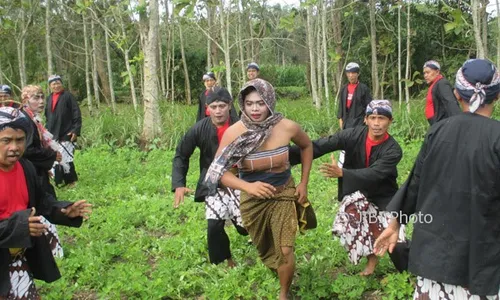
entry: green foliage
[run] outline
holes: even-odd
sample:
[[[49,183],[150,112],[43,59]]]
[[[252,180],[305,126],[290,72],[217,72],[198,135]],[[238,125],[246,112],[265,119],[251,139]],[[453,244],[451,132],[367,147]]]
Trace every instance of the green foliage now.
[[[284,66],[278,65],[261,65],[260,68],[259,77],[266,80],[270,82],[275,86],[281,86],[279,87],[288,86],[306,86],[306,71],[305,66],[295,65],[288,65]]]
[[[383,298],[384,300],[405,299],[410,299],[413,294],[414,290],[414,285],[411,281],[412,278],[410,274],[406,272],[402,273],[397,273],[387,274],[381,282],[385,296]]]
[[[288,86],[284,87],[276,87],[276,94],[279,100],[284,98],[292,100],[302,99],[307,97],[309,96],[309,92],[307,88],[302,86]]]

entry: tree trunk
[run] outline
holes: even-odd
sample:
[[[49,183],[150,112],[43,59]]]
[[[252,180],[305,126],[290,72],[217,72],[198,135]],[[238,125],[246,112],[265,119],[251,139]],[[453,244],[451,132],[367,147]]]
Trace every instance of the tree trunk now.
[[[473,23],[474,36],[476,44],[477,54],[476,52],[476,57],[479,58],[484,59],[485,57],[485,49],[481,35],[481,19],[479,13],[479,0],[471,0],[472,17]]]
[[[321,106],[317,93],[317,89],[316,68],[314,50],[316,48],[314,44],[313,23],[312,9],[311,5],[307,5],[307,39],[309,51],[310,69],[310,76],[312,97],[314,102],[317,109],[319,109]]]
[[[94,98],[98,109],[100,106],[99,88],[98,81],[97,62],[96,39],[94,24],[94,22],[91,18],[90,22],[91,24],[91,29],[92,51],[92,77],[94,92]]]
[[[230,57],[229,36],[229,32],[228,15],[224,13],[224,0],[220,0],[220,11],[221,29],[220,27],[222,40],[223,41],[224,55],[226,74],[226,87],[230,94],[232,94],[231,75],[231,62]]]
[[[159,21],[158,0],[149,0],[149,27],[147,39],[145,44],[144,61],[144,93],[143,97],[144,101],[144,119],[142,137],[143,145],[152,142],[161,132],[161,119],[159,107],[159,98],[158,69],[158,35]]]
[[[500,9],[500,0],[496,0],[497,22],[497,62],[496,66],[499,67],[500,67],[500,13],[499,15]]]
[[[171,100],[173,104],[175,100],[175,86],[174,84],[175,72],[175,29],[174,16],[172,14],[171,27]]]
[[[106,52],[106,56],[108,75],[109,87],[111,102],[112,109],[113,113],[116,113],[116,102],[114,89],[113,78],[113,73],[112,69],[111,58],[109,42],[109,34],[107,30],[105,28],[105,38]],[[108,26],[108,20],[106,17],[105,20],[104,19],[107,28]]]
[[[105,63],[107,59],[103,53],[102,44],[102,39],[98,38],[96,45],[96,54],[97,72],[100,84],[100,92],[103,96],[107,106],[111,106],[110,100],[111,96],[111,92],[109,80],[109,76],[107,71],[107,67]]]
[[[179,23],[179,28],[180,44],[181,54],[184,72],[185,82],[185,91],[186,103],[191,106],[191,92],[189,75],[187,65],[185,54],[184,45],[183,33],[182,28],[181,19]]]
[[[398,94],[399,106],[401,109],[402,101],[402,85],[401,81],[402,77],[401,70],[401,54],[402,56],[401,49],[401,4],[398,4],[398,52],[398,56],[397,61],[398,59],[398,65],[397,69],[398,73]]]
[[[239,50],[240,60],[241,74],[240,87],[246,80],[246,69],[244,56],[243,41],[242,43],[243,36],[243,32],[242,28],[243,26],[242,15],[244,11],[243,1],[239,0],[238,5],[239,8],[237,14],[238,12],[238,34],[237,38],[238,40]]]
[[[50,4],[51,0],[46,0],[45,31],[46,50],[47,54],[47,68],[48,76],[54,74],[53,65],[52,55],[50,29]]]
[[[372,80],[373,96],[375,99],[379,98],[379,81],[378,72],[377,49],[376,31],[375,12],[376,8],[375,4],[375,0],[369,0],[370,9],[369,10],[370,19],[371,49],[371,58],[372,56],[371,62],[372,70],[371,74]]]
[[[86,88],[88,107],[90,115],[92,115],[92,97],[90,79],[89,73],[90,71],[90,61],[89,56],[90,56],[89,52],[90,52],[88,40],[87,28],[86,19],[85,15],[82,16],[84,33],[83,39],[84,37],[85,55],[85,74]]]
[[[406,81],[405,86],[406,102],[408,113],[410,109],[410,95],[409,86],[411,78],[410,72],[411,54],[411,34],[410,21],[410,17],[411,3],[407,3],[407,41],[406,50],[407,54],[406,59],[406,71],[405,75]]]
[[[316,35],[316,39],[315,44],[316,48],[315,50],[316,66],[317,76],[316,74],[317,84],[317,95],[321,106],[323,102],[322,85],[322,77],[323,79],[322,72],[322,47],[321,40],[322,32],[320,14],[320,5],[316,5],[316,18],[315,16],[316,21],[314,26]]]
[[[327,32],[326,21],[327,7],[326,0],[321,0],[322,7],[321,18],[322,31],[323,61],[323,80],[325,96],[326,103],[327,109],[327,114],[330,118],[330,102],[329,92],[328,67],[328,63],[327,40],[327,36],[326,38]]]
[[[213,66],[212,59],[212,43],[211,39],[207,36],[207,63],[206,67],[207,71],[211,70]],[[213,11],[210,4],[207,1],[207,21],[209,33],[212,29],[213,23]]]
[[[333,91],[339,91],[343,73],[342,67],[343,63],[341,58],[344,57],[344,52],[342,46],[342,35],[341,12],[340,8],[343,4],[343,0],[333,0],[334,4],[332,12],[332,24],[333,40],[336,57],[333,63]]]
[[[487,58],[488,56],[488,42],[487,44],[488,37],[488,14],[486,10],[487,6],[489,2],[488,0],[483,0],[479,3],[481,4],[480,12],[480,16],[482,28],[482,39],[484,50],[484,57]],[[498,16],[498,12],[497,10],[497,14]]]
[[[161,39],[158,38],[158,42],[159,58],[160,79],[161,93],[161,94],[163,98],[166,94],[165,77],[164,67],[163,62],[164,64],[163,57],[163,50],[162,46]],[[159,36],[161,36],[159,30],[158,35]]]

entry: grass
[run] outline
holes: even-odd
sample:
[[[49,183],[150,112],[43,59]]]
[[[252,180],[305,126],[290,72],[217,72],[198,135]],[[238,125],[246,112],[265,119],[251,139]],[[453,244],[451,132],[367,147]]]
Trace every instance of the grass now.
[[[279,288],[278,279],[259,260],[255,248],[247,243],[248,237],[239,236],[233,227],[225,228],[230,237],[233,255],[239,266],[228,270],[224,264],[216,266],[209,264],[206,246],[206,223],[203,204],[193,202],[193,196],[187,197],[185,202],[179,209],[173,209],[173,194],[170,189],[173,148],[184,132],[195,120],[196,107],[164,104],[162,108],[162,135],[151,150],[143,153],[137,149],[138,128],[137,119],[130,107],[119,107],[120,112],[116,117],[106,110],[84,117],[82,147],[75,159],[80,181],[75,189],[61,189],[57,191],[60,199],[86,199],[94,204],[94,214],[80,229],[58,227],[62,237],[65,257],[58,261],[63,278],[51,284],[36,282],[45,299],[275,299]],[[338,204],[336,197],[337,181],[324,179],[318,172],[319,164],[329,158],[323,158],[314,162],[309,188],[309,195],[318,216],[318,228],[298,237],[296,243],[297,270],[292,290],[295,299],[408,299],[412,293],[411,276],[397,273],[387,256],[382,259],[374,276],[366,278],[356,274],[364,268],[365,261],[356,267],[349,263],[346,252],[332,236],[330,230]],[[290,102],[280,101],[277,108],[287,117],[300,122],[313,138],[335,131],[337,122],[333,109],[329,117],[325,111],[316,111],[308,99]],[[424,123],[417,113],[406,119],[398,116],[404,114],[396,110],[395,124],[391,130],[404,149],[404,159],[399,165],[400,181],[405,179],[417,154],[425,129],[416,129],[410,134],[404,131],[405,126],[409,127]],[[188,178],[188,187],[195,188],[198,177],[198,150],[192,158]],[[295,178],[300,176],[296,167],[293,171]]]

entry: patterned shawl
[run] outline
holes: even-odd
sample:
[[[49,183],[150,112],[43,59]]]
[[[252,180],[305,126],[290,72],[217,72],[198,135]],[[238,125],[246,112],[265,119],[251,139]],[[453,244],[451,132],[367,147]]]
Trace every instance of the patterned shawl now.
[[[497,97],[500,90],[500,75],[494,65],[489,61],[482,59],[472,59],[467,61],[466,61],[456,74],[456,80],[455,87],[462,99],[469,103],[469,111],[473,113],[480,107],[493,101]]]
[[[284,118],[282,115],[275,111],[276,100],[274,88],[270,83],[262,79],[257,78],[247,82],[240,91],[238,100],[242,113],[241,120],[248,130],[233,141],[233,142],[223,149],[221,154],[215,158],[206,174],[205,183],[209,190],[209,195],[215,194],[220,179],[225,172],[232,166],[243,160],[246,156],[259,148],[267,139],[270,135],[273,127]],[[254,122],[251,119],[246,113],[244,109],[244,96],[248,94],[250,90],[256,90],[271,112],[267,119],[260,123]]]
[[[53,140],[53,136],[44,126],[42,122],[41,116],[39,114],[35,114],[28,106],[29,105],[24,105],[23,110],[30,118],[35,124],[38,130],[38,134],[40,138],[41,143],[44,148],[50,148],[55,151],[59,151],[59,147],[58,143]]]

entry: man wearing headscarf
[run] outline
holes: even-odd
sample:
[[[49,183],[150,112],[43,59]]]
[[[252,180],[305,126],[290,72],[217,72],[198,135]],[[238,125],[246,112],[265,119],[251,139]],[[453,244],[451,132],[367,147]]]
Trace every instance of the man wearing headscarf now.
[[[366,126],[362,125],[342,130],[332,135],[313,141],[314,159],[337,150],[345,150],[345,163],[340,168],[331,153],[331,163],[324,163],[320,168],[325,177],[338,179],[338,199],[341,203],[333,227],[333,234],[340,237],[340,242],[347,250],[350,261],[357,265],[363,257],[368,257],[368,262],[365,269],[360,275],[369,275],[373,273],[377,264],[378,260],[373,251],[373,243],[375,239],[387,226],[391,216],[386,210],[386,206],[398,189],[397,180],[397,165],[402,157],[402,150],[399,144],[388,132],[393,119],[391,102],[387,100],[372,100],[368,105],[365,112],[365,120]],[[407,269],[403,243],[398,252],[390,257],[398,270],[402,271]],[[300,163],[300,154],[296,146],[290,148],[290,161],[292,165]],[[405,240],[403,231],[401,231],[401,240]],[[352,226],[353,219],[358,226]]]
[[[78,179],[73,159],[75,147],[74,143],[81,132],[82,122],[81,113],[78,104],[72,94],[64,89],[62,80],[59,75],[51,75],[48,80],[48,83],[52,93],[47,96],[45,109],[46,125],[47,130],[51,133],[56,141],[60,143],[64,151],[61,152],[64,161],[68,162],[68,167],[61,166],[55,169],[55,180],[56,184],[60,184],[63,180],[67,186],[71,187],[75,186]]]
[[[339,120],[339,126],[341,129],[352,128],[363,124],[365,115],[365,111],[368,104],[372,99],[371,93],[368,87],[363,83],[359,81],[360,67],[356,62],[349,62],[346,67],[345,70],[348,83],[341,88],[337,117]]]
[[[440,71],[441,67],[437,61],[431,60],[425,63],[423,67],[424,78],[429,86],[426,98],[425,115],[430,125],[440,121],[448,117],[461,113],[459,105],[453,93],[453,90],[451,85],[442,75]]]
[[[33,278],[51,282],[57,280],[61,276],[56,264],[46,235],[47,225],[43,223],[42,216],[53,223],[67,226],[78,227],[82,224],[82,220],[87,218],[91,211],[90,206],[84,199],[74,203],[63,201],[56,201],[53,196],[45,192],[40,185],[33,165],[22,157],[25,149],[25,143],[31,136],[29,121],[19,110],[9,107],[0,107],[0,257],[0,297],[8,299],[38,299],[39,295],[34,285]]]
[[[207,189],[202,182],[211,163],[224,133],[229,126],[235,123],[238,119],[230,114],[230,109],[232,105],[232,97],[226,89],[221,87],[214,87],[207,96],[207,108],[210,116],[202,119],[190,128],[178,144],[173,162],[172,173],[172,191],[175,192],[174,203],[176,209],[184,200],[184,195],[192,191],[186,187],[186,178],[189,167],[189,160],[196,148],[200,148],[200,175],[195,194],[195,202],[205,202],[206,219],[208,223],[207,234],[208,249],[210,262],[218,265],[226,260],[230,267],[234,267],[235,263],[231,255],[229,238],[224,229],[226,220],[231,220],[240,234],[247,235],[247,231],[243,228],[239,206],[240,191],[227,188],[218,188],[215,195],[209,196]]]
[[[216,78],[214,72],[209,72],[203,75],[203,81],[206,88],[199,96],[198,109],[197,117],[196,122],[197,122],[205,118],[210,116],[210,111],[208,107],[208,98],[209,94],[213,91],[216,86]],[[233,103],[231,103],[230,110],[230,114],[232,118],[237,118],[237,113]]]
[[[455,94],[465,113],[458,114],[433,125],[428,132],[413,168],[406,183],[402,186],[387,207],[396,216],[375,243],[375,251],[382,256],[387,250],[392,251],[400,225],[406,223],[413,214],[414,225],[409,256],[409,271],[418,276],[414,299],[500,299],[500,178],[497,173],[500,168],[500,122],[491,118],[500,90],[500,75],[494,65],[489,61],[481,59],[473,59],[465,62],[456,74]]]
[[[31,162],[35,168],[37,176],[40,178],[40,183],[43,189],[57,199],[55,191],[50,182],[49,172],[52,168],[55,161],[61,162],[62,156],[59,151],[61,146],[52,139],[52,134],[43,126],[41,114],[44,108],[44,95],[41,86],[27,85],[21,91],[22,104],[23,104],[21,111],[29,121],[30,126],[30,130],[33,134],[31,140],[27,141],[25,150],[23,157]],[[49,242],[52,248],[54,256],[59,257],[63,257],[63,251],[56,228],[53,224],[46,222],[49,226],[47,230]]]
[[[287,299],[295,268],[294,248],[300,213],[300,207],[308,208],[307,188],[312,160],[312,145],[310,139],[297,123],[285,118],[280,113],[275,111],[276,95],[273,86],[267,81],[257,78],[245,83],[238,98],[242,113],[241,119],[227,130],[219,146],[217,154],[208,171],[204,182],[209,190],[209,195],[216,193],[219,182],[225,186],[241,191],[241,212],[243,224],[248,231],[263,263],[278,274],[280,282],[280,300]],[[291,141],[300,147],[302,171],[300,182],[296,186],[292,177],[288,157],[288,149]],[[239,167],[239,178],[229,170],[235,165]]]

